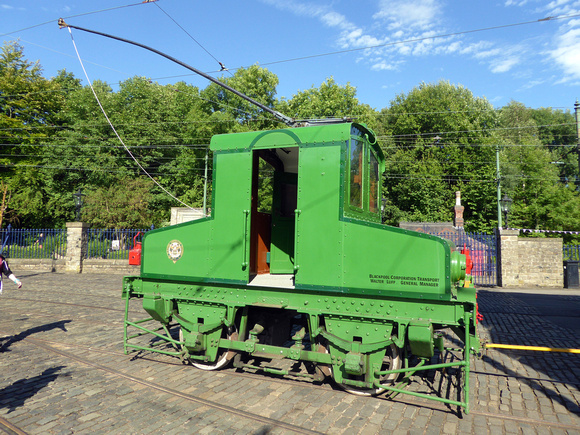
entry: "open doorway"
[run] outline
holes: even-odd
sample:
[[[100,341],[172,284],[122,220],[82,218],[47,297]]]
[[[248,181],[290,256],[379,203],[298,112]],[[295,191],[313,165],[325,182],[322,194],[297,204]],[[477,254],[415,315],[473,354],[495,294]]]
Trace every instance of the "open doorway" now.
[[[295,223],[295,212],[297,205],[298,155],[299,147],[264,149],[254,151],[253,156],[250,265],[251,280],[263,275],[282,278],[294,275]]]

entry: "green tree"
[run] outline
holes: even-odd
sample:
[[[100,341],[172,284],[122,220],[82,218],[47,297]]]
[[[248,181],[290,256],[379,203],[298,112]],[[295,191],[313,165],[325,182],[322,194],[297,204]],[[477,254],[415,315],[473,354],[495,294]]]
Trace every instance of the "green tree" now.
[[[116,93],[105,83],[97,81],[92,85],[115,130],[107,122],[90,88],[85,86],[70,93],[63,111],[63,127],[54,143],[51,153],[46,156],[47,177],[52,180],[50,189],[54,192],[52,205],[60,222],[70,219],[74,210],[71,193],[80,187],[87,189],[104,188],[118,183],[126,177],[146,177],[145,172],[155,178],[162,187],[184,202],[202,196],[197,194],[203,174],[203,161],[208,140],[199,136],[204,135],[200,104],[199,90],[182,82],[172,85],[163,86],[142,77],[134,77],[121,83]],[[163,191],[161,187],[157,186],[152,189],[153,199],[147,204],[163,219],[168,217],[170,206],[180,205]],[[119,135],[125,146],[121,142],[115,133]]]
[[[9,218],[3,221],[29,226],[36,226],[42,224],[44,218],[51,215],[45,206],[48,192],[46,181],[38,171],[49,140],[57,131],[59,124],[59,113],[66,96],[61,92],[64,85],[73,86],[75,82],[73,76],[64,72],[56,78],[48,80],[43,77],[41,68],[38,62],[30,62],[25,57],[22,47],[14,41],[4,45],[0,54],[0,128],[4,153],[0,157],[0,177],[8,187],[12,194],[10,203],[6,204],[5,212],[9,213]]]
[[[333,77],[330,77],[318,87],[312,87],[307,90],[298,92],[290,100],[282,99],[278,105],[278,110],[286,115],[294,118],[298,120],[307,119],[348,118],[353,118],[360,122],[368,124],[371,128],[375,128],[376,114],[370,106],[360,103],[356,95],[356,88],[347,83],[346,85],[340,85],[336,83]]]
[[[574,116],[568,111],[557,110],[550,108],[542,108],[536,109],[528,108],[531,118],[535,120],[537,126],[539,138],[542,144],[548,148],[551,152],[553,157],[553,161],[557,163],[561,178],[563,182],[574,183],[580,176],[578,173],[578,156],[575,151],[577,142],[575,122]]]
[[[513,198],[513,206],[509,218],[510,226],[528,229],[538,229],[555,231],[574,230],[580,226],[580,196],[574,189],[573,183],[562,182],[559,165],[553,164],[562,148],[553,146],[554,138],[545,132],[552,127],[544,122],[552,122],[560,116],[551,117],[543,109],[540,113],[517,102],[512,102],[501,109],[500,122],[503,132],[503,149],[501,154],[502,178],[502,190]],[[554,125],[556,130],[562,126]],[[542,124],[538,125],[538,118]]]
[[[495,111],[487,100],[475,97],[468,89],[442,81],[436,84],[422,84],[407,94],[398,95],[389,106],[381,111],[380,124],[377,129],[381,143],[387,157],[387,174],[383,189],[389,205],[388,223],[397,225],[399,220],[420,221],[432,221],[451,220],[454,201],[456,191],[461,191],[464,203],[466,227],[471,230],[488,230],[493,226],[495,205],[495,149],[493,145],[496,139],[492,133],[497,121]]]
[[[210,136],[219,133],[265,129],[281,125],[270,114],[264,113],[262,109],[216,84],[211,82],[200,94],[204,102],[202,106],[205,113],[209,118],[211,129],[208,133]],[[264,68],[254,65],[248,68],[241,68],[236,71],[233,77],[222,76],[219,80],[223,83],[244,94],[269,108],[273,108],[276,100],[276,88],[279,82],[278,77],[273,73]]]
[[[144,178],[121,178],[115,184],[108,187],[99,187],[88,192],[83,205],[81,219],[85,222],[89,223],[95,228],[103,228],[126,229],[149,227],[152,223],[159,224],[159,220],[155,220],[155,215],[149,206],[153,199],[152,190],[153,182]]]

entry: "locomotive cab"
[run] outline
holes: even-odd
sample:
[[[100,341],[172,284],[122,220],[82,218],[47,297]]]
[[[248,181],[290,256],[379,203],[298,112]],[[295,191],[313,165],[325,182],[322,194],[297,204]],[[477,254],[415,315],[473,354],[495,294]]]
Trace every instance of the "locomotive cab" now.
[[[148,255],[144,255],[141,274],[152,278],[172,276],[207,281],[270,287],[318,289],[353,293],[401,294],[401,288],[412,298],[434,298],[447,300],[452,297],[454,286],[465,274],[465,261],[450,242],[436,237],[382,225],[380,213],[380,176],[385,168],[383,155],[374,138],[374,134],[362,124],[342,123],[280,130],[219,135],[212,138],[211,146],[214,156],[212,215],[206,218],[150,232],[144,237],[143,246]]]
[[[250,285],[258,285],[292,287],[300,268],[299,255],[307,241],[305,237],[299,237],[297,229],[308,234],[317,232],[315,238],[320,247],[326,248],[333,235],[326,226],[332,221],[337,221],[342,217],[348,216],[372,222],[380,222],[379,197],[379,177],[384,168],[382,151],[377,147],[372,147],[368,139],[371,134],[363,126],[351,125],[350,138],[340,143],[328,143],[319,139],[310,143],[298,142],[272,148],[253,149],[252,189],[250,218],[251,222],[249,274]],[[262,203],[271,204],[270,210],[264,210]],[[326,254],[320,253],[322,262]],[[299,161],[301,155],[304,161]]]

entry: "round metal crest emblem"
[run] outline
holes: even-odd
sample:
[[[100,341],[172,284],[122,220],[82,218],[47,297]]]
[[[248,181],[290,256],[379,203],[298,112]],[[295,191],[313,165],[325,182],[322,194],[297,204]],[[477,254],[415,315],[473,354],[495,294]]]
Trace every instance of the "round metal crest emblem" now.
[[[183,246],[181,242],[177,240],[171,240],[167,246],[167,254],[170,259],[175,263],[180,259],[183,253]]]

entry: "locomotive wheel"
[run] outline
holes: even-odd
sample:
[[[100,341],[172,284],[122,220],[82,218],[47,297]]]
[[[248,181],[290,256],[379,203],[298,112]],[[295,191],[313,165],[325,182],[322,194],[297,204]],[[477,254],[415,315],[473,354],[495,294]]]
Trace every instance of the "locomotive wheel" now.
[[[190,359],[191,364],[195,367],[199,369],[208,371],[221,369],[227,366],[233,358],[236,352],[224,350],[219,350],[215,362],[201,362],[200,360]],[[235,331],[232,333],[227,335],[228,340],[237,340],[238,336],[237,332]],[[179,341],[183,341],[183,336],[182,327],[179,330]]]
[[[399,349],[394,343],[387,348],[380,371],[389,370],[396,370],[401,368],[402,362]],[[375,396],[380,394],[386,390],[379,388],[360,388],[341,383],[339,387],[352,394],[362,396]],[[394,373],[382,376],[379,379],[381,385],[392,385],[399,375],[400,374]]]

